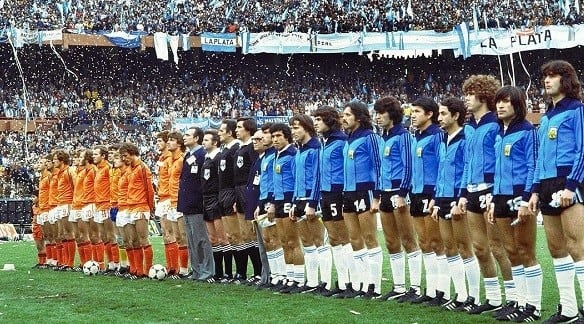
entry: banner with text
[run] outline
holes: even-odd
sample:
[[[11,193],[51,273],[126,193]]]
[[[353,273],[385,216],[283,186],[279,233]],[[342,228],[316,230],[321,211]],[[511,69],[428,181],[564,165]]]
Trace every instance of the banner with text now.
[[[235,33],[201,33],[201,46],[203,51],[226,52],[236,52],[236,37]]]

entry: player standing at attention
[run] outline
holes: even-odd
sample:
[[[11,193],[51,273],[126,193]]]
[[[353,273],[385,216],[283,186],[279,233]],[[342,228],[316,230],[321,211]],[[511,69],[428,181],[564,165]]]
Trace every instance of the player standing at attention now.
[[[354,252],[355,270],[352,274],[351,283],[348,283],[345,292],[335,296],[341,298],[353,298],[365,295],[370,298],[377,298],[381,296],[382,252],[377,239],[377,223],[375,214],[379,209],[379,201],[378,197],[381,162],[381,139],[372,131],[372,120],[367,107],[363,102],[351,101],[344,106],[342,127],[348,132],[348,139],[344,147],[344,176],[343,215]],[[352,287],[353,283],[356,287]]]
[[[54,155],[53,160],[57,182],[57,191],[56,195],[57,209],[57,223],[59,228],[58,243],[60,241],[61,259],[61,270],[71,271],[73,266],[76,248],[75,239],[75,234],[72,226],[69,220],[70,207],[73,199],[73,176],[69,168],[70,156],[65,150],[57,150]],[[56,248],[59,249],[59,243]]]
[[[177,207],[180,177],[182,171],[184,154],[184,144],[183,135],[177,131],[173,131],[168,134],[167,148],[171,155],[171,159],[167,161],[169,164],[168,168],[169,178],[169,196],[170,202],[169,209],[167,213],[168,225],[172,227],[173,237],[177,240],[173,243],[169,244],[169,274],[170,278],[177,279],[188,274],[188,264],[189,260],[187,242],[184,219],[182,213],[177,212]]]
[[[468,303],[465,309],[469,314],[478,314],[497,311],[502,307],[502,297],[495,263],[496,259],[505,282],[505,295],[508,300],[517,300],[515,286],[512,279],[511,266],[503,246],[500,235],[496,227],[488,223],[486,212],[492,197],[492,190],[494,179],[495,155],[494,148],[496,136],[500,130],[495,113],[495,94],[499,87],[497,81],[494,77],[486,75],[473,75],[465,81],[462,88],[467,108],[471,115],[470,120],[465,128],[466,147],[465,158],[465,166],[462,182],[463,187],[456,212],[466,214],[474,250],[480,266],[484,284],[486,301],[479,306]],[[474,297],[474,292],[469,294],[469,298]]]
[[[535,214],[538,204],[544,219],[544,227],[550,253],[552,257],[560,298],[557,313],[547,319],[545,323],[568,323],[578,321],[578,312],[574,281],[575,274],[581,288],[584,292],[584,235],[582,229],[584,225],[584,202],[583,198],[584,190],[584,109],[581,99],[581,87],[579,79],[573,66],[564,60],[549,61],[541,67],[546,96],[551,100],[546,112],[541,118],[538,133],[539,142],[533,189],[529,204],[530,210]]]
[[[517,322],[535,321],[540,318],[542,282],[542,272],[535,255],[536,233],[536,216],[528,210],[528,202],[531,194],[536,158],[535,146],[537,142],[536,131],[532,124],[526,120],[526,97],[521,89],[510,86],[505,86],[498,90],[495,97],[498,118],[500,122],[500,131],[496,138],[495,149],[496,160],[492,202],[489,209],[489,221],[496,224],[502,237],[504,246],[511,263],[513,277],[517,290],[526,294],[518,293],[516,302],[508,298],[505,305],[496,318],[502,320],[511,320]]]
[[[313,122],[310,116],[303,114],[297,114],[290,119],[292,134],[298,148],[295,158],[295,188],[292,208],[289,214],[290,218],[294,221],[303,246],[307,281],[302,292],[310,292],[331,285],[332,258],[330,247],[324,244],[324,226],[320,220],[315,214],[320,195],[319,182],[320,175],[319,164],[320,142],[317,137]],[[320,269],[322,285],[318,281],[319,268]]]
[[[149,234],[148,223],[151,215],[154,211],[154,191],[152,183],[152,175],[145,163],[140,160],[138,147],[131,143],[124,143],[120,145],[119,153],[128,165],[128,195],[127,199],[129,224],[127,224],[126,232],[128,239],[133,242],[134,254],[134,259],[130,261],[135,265],[137,277],[145,277],[151,266],[153,261],[153,252],[149,240]]]
[[[159,153],[159,157],[157,163],[158,182],[157,191],[159,199],[156,205],[155,215],[159,218],[163,233],[164,251],[165,255],[166,267],[170,276],[173,276],[177,270],[171,260],[174,255],[178,253],[178,246],[174,234],[171,221],[168,219],[168,215],[171,203],[169,188],[169,168],[172,163],[172,153],[168,149],[168,137],[169,131],[164,130],[156,134],[156,146]]]
[[[347,228],[342,215],[344,170],[343,165],[343,149],[348,136],[341,129],[339,112],[331,106],[322,106],[313,112],[315,129],[322,137],[323,144],[320,149],[319,158],[320,182],[319,187],[321,200],[320,205],[322,213],[322,220],[328,233],[328,239],[330,243],[338,280],[333,289],[332,282],[326,282],[326,286],[316,292],[326,297],[341,294],[350,282],[351,273],[354,269],[353,250],[350,244]]]
[[[377,100],[374,106],[377,125],[380,129],[383,142],[383,147],[381,159],[381,170],[380,217],[386,244],[389,254],[393,280],[393,289],[379,299],[384,300],[392,300],[406,295],[405,262],[402,246],[406,253],[409,266],[410,289],[408,294],[417,296],[421,295],[422,254],[415,237],[413,224],[409,211],[409,199],[408,195],[411,185],[412,172],[411,145],[411,135],[402,124],[403,118],[403,110],[399,102],[396,98],[389,96]]]
[[[115,274],[117,276],[123,276],[129,273],[127,248],[123,233],[123,227],[118,227],[118,218],[120,207],[119,208],[120,185],[120,180],[125,166],[118,152],[118,145],[108,147],[108,160],[111,164],[110,173],[110,204],[111,206],[109,214],[109,218],[112,223],[114,230],[119,252],[120,264]]]
[[[74,155],[73,160],[73,166],[76,168],[74,180],[74,186],[73,199],[71,207],[70,219],[72,224],[76,225],[78,230],[77,243],[77,247],[81,266],[83,266],[87,261],[92,260],[92,251],[91,246],[89,221],[93,216],[91,212],[82,211],[85,205],[83,201],[84,191],[83,185],[86,175],[87,170],[85,161],[82,161],[81,153],[84,151],[79,149]]]
[[[438,152],[439,160],[436,188],[433,198],[432,218],[439,223],[440,233],[444,245],[450,276],[454,285],[456,295],[442,306],[447,310],[463,310],[470,295],[473,299],[469,305],[474,305],[474,299],[479,300],[480,276],[480,268],[474,254],[468,228],[467,218],[459,212],[452,212],[457,208],[457,201],[462,189],[462,177],[464,169],[464,155],[466,142],[463,128],[466,116],[466,108],[463,101],[452,97],[446,99],[439,105],[438,120],[445,133]],[[470,289],[467,290],[466,280]]]
[[[46,268],[49,264],[48,260],[52,259],[52,249],[50,248],[47,234],[49,230],[49,222],[48,218],[49,204],[50,176],[50,173],[47,168],[47,158],[41,157],[37,164],[37,171],[40,173],[38,189],[38,204],[39,214],[37,217],[37,224],[40,226],[43,233],[43,239],[45,250],[44,261],[40,263],[42,255],[39,255],[39,268]]]
[[[49,207],[47,232],[45,234],[47,242],[48,262],[50,266],[56,268],[61,259],[62,245],[60,249],[57,247],[58,235],[58,209],[57,203],[58,179],[53,161],[54,155],[54,151],[46,157],[47,170],[50,174],[49,179],[49,196],[48,201]]]

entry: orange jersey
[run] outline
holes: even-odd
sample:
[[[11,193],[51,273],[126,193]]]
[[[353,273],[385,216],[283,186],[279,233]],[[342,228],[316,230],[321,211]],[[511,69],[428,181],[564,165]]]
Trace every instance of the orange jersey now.
[[[184,153],[180,151],[176,151],[173,155],[170,161],[169,174],[169,188],[171,203],[171,208],[177,208],[178,196],[179,185],[180,179],[180,175],[182,171],[183,161],[184,157]]]
[[[127,209],[128,207],[128,189],[129,173],[130,167],[125,166],[120,169],[120,175],[118,185],[118,205],[120,210]]]
[[[96,205],[96,210],[100,211],[103,210],[109,210],[111,205],[110,200],[110,165],[103,159],[97,166],[94,182],[95,201]]]
[[[58,180],[57,189],[57,205],[71,204],[73,199],[73,186],[74,186],[72,173],[70,171],[68,166],[63,166],[62,168],[57,170],[57,176]]]
[[[110,202],[111,206],[118,206],[119,186],[119,182],[121,174],[121,169],[119,168],[110,168]]]
[[[56,207],[58,204],[57,200],[58,184],[58,177],[56,173],[57,172],[55,172],[50,175],[49,180],[49,209]]]
[[[141,212],[145,212],[154,210],[154,192],[152,184],[152,173],[142,161],[139,160],[129,167],[128,182],[128,203],[130,211]]]
[[[168,199],[170,195],[169,190],[169,167],[172,160],[172,153],[168,151],[164,151],[159,158],[157,165],[158,165],[158,195],[160,200]]]
[[[94,185],[96,172],[96,167],[91,164],[86,167],[86,174],[83,183],[83,192],[82,201],[84,205],[95,203],[95,198],[96,198],[94,189]]]
[[[86,174],[86,169],[84,168],[81,169],[78,167],[76,175],[74,181],[75,184],[73,197],[72,206],[71,206],[73,210],[79,210],[85,205],[83,202],[83,184]]]
[[[49,208],[50,192],[50,178],[51,174],[46,170],[42,172],[39,182],[38,205],[41,213],[46,212],[51,208]]]

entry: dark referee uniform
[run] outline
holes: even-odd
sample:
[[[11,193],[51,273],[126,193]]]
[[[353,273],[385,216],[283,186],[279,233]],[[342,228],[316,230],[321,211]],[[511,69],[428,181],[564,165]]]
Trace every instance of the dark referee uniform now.
[[[219,154],[219,167],[218,171],[219,179],[219,205],[221,209],[221,216],[233,215],[233,206],[236,201],[234,178],[234,165],[236,152],[239,148],[239,141],[235,140],[231,142],[229,146],[224,146]]]
[[[241,143],[238,150],[236,152],[234,160],[234,175],[233,173],[235,187],[236,199],[236,207],[237,213],[243,214],[245,212],[246,200],[246,186],[251,169],[254,163],[258,158],[258,154],[254,150],[250,140],[248,143]],[[247,220],[253,220],[253,216],[251,219],[246,218]]]
[[[203,196],[204,218],[205,221],[211,221],[222,218],[218,195],[220,186],[219,183],[219,179],[220,149],[217,149],[212,152],[206,153],[201,175],[201,189]]]

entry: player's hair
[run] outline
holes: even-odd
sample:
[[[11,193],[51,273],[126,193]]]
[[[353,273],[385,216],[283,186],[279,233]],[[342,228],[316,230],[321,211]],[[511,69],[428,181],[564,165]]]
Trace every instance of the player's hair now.
[[[158,139],[158,138],[162,139],[163,142],[167,142],[168,140],[168,136],[169,132],[168,130],[164,130],[162,131],[161,131],[156,134],[156,138]]]
[[[226,119],[222,121],[222,124],[226,125],[226,129],[228,133],[230,133],[233,138],[237,137],[236,136],[236,131],[237,121],[234,119]]]
[[[300,126],[312,137],[316,136],[316,131],[314,125],[314,123],[311,117],[305,114],[297,114],[290,118],[289,123],[290,126],[294,126],[293,125],[296,120]]]
[[[410,105],[421,107],[424,111],[426,113],[432,112],[431,121],[434,124],[438,123],[438,105],[432,98],[426,97],[421,97],[417,99]]]
[[[252,118],[244,117],[242,117],[237,119],[237,122],[243,122],[242,125],[245,130],[247,130],[250,134],[254,134],[255,133],[257,129],[257,125],[254,119]]]
[[[284,136],[287,140],[289,144],[293,142],[292,132],[291,134],[291,129],[287,124],[281,123],[274,123],[270,128],[270,133],[272,134],[281,131]]]
[[[387,96],[377,100],[374,105],[374,111],[379,114],[383,114],[387,112],[390,119],[393,123],[395,125],[402,123],[404,114],[403,108],[401,106],[400,102],[395,97],[391,96]]]
[[[103,145],[98,145],[94,147],[94,150],[99,150],[100,155],[101,155],[107,160],[109,156],[109,152],[107,148]]]
[[[200,146],[202,144],[202,140],[204,135],[204,131],[201,128],[193,126],[194,127],[190,127],[189,130],[194,130],[194,132],[193,136],[196,137],[197,137],[197,142]]]
[[[54,157],[55,157],[60,161],[67,165],[71,164],[70,163],[70,156],[66,151],[62,150],[59,149],[54,152]]]
[[[561,93],[567,97],[577,99],[581,99],[581,85],[579,81],[578,77],[574,68],[569,62],[562,60],[554,60],[546,63],[541,67],[541,69],[543,76],[550,76],[557,75],[561,76],[560,83],[560,89]],[[544,81],[542,78],[542,83]]]
[[[219,136],[217,130],[213,129],[209,129],[204,132],[204,135],[211,135],[211,140],[217,144],[215,145],[219,145]]]
[[[319,106],[314,112],[313,110],[312,116],[321,118],[323,122],[331,131],[338,130],[341,128],[340,121],[340,116],[338,111],[334,108],[330,106]]]
[[[454,97],[448,97],[441,102],[441,105],[445,106],[451,114],[452,115],[458,113],[458,115],[457,122],[459,126],[463,126],[465,122],[466,118],[466,112],[467,110],[464,101],[458,98]]]
[[[176,140],[178,144],[181,151],[185,151],[185,148],[183,134],[178,131],[172,131],[168,133],[168,139],[172,139]]]
[[[359,123],[361,128],[368,129],[373,129],[372,124],[372,119],[368,109],[367,105],[360,101],[354,100],[345,104],[344,107],[350,108],[352,113],[355,117],[355,118]]]
[[[90,164],[94,164],[93,157],[92,158],[93,151],[90,149],[84,149],[79,151],[79,156],[81,156],[81,152],[85,152],[83,159],[83,164],[87,163]]]
[[[132,156],[139,156],[139,150],[138,148],[135,144],[127,142],[125,142],[121,144],[119,149],[119,153],[122,154],[126,153]]]
[[[490,111],[494,111],[496,107],[495,104],[495,94],[499,87],[499,83],[496,78],[490,75],[473,75],[464,81],[462,88],[463,94],[468,95],[474,95],[480,102],[485,103]]]
[[[265,131],[269,131],[271,126],[274,124],[270,122],[267,122],[265,123],[261,126],[261,130],[264,132]]]
[[[526,96],[524,92],[520,88],[512,86],[504,86],[498,90],[495,96],[495,102],[497,103],[502,101],[508,99],[513,107],[515,114],[515,116],[512,122],[525,120],[527,114],[526,101]]]
[[[108,148],[109,151],[118,151],[120,147],[120,144],[111,144]]]

